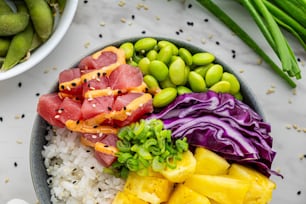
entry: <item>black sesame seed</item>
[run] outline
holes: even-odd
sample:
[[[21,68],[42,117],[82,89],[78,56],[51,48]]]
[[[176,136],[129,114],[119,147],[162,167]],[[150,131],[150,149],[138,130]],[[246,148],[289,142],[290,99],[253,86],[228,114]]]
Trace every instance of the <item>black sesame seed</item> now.
[[[99,34],[99,38],[102,38],[104,36],[101,34]]]
[[[92,152],[90,150],[86,150],[87,153]]]
[[[304,154],[303,157],[306,158],[306,154]]]
[[[105,148],[110,147],[108,145],[104,145]]]
[[[14,167],[17,167],[18,166],[17,162],[14,162]]]
[[[301,190],[297,191],[297,195],[301,195],[301,191],[299,191]]]
[[[94,125],[93,128],[98,128],[98,125]]]
[[[237,52],[235,50],[231,50],[231,51],[233,54]]]
[[[126,107],[124,105],[123,109],[126,110]]]
[[[71,183],[75,184],[77,181],[75,180]]]
[[[220,42],[218,41],[216,41],[216,45],[220,45]]]
[[[187,25],[189,26],[193,26],[195,24],[193,22],[189,21],[187,21]]]
[[[101,192],[102,192],[102,190],[99,186],[98,191]]]
[[[96,167],[92,166],[91,165],[91,169],[94,169]]]
[[[61,85],[61,89],[65,89],[65,86],[63,85]]]
[[[208,22],[210,20],[206,18],[205,17],[204,22]]]
[[[237,56],[234,54],[233,53],[232,58],[235,58]]]
[[[183,30],[181,29],[178,30],[180,31],[178,32],[183,33]]]
[[[77,84],[75,82],[72,82],[71,84],[74,88]]]
[[[80,122],[81,121],[77,120],[76,124],[79,124]]]
[[[83,1],[85,5],[86,4],[89,2],[86,0]]]
[[[143,34],[146,34],[146,31],[144,30],[140,32]]]
[[[40,97],[40,93],[39,93],[34,94],[38,97],[39,95]]]
[[[101,73],[99,72],[97,72],[97,76],[100,77],[101,75]]]
[[[25,114],[23,114],[22,113],[21,118],[24,118],[25,116]]]
[[[134,21],[135,18],[135,15],[133,14],[132,13],[131,17]]]
[[[175,32],[177,36],[178,35],[181,33],[178,31]]]
[[[113,109],[110,107],[108,107],[108,110],[111,111]]]
[[[103,72],[103,76],[106,76],[108,74],[105,72]]]
[[[302,60],[299,58],[297,58],[297,61],[300,62]]]
[[[192,4],[190,4],[189,3],[188,8],[192,8]]]
[[[0,117],[0,122],[3,122],[3,117]]]
[[[118,90],[117,93],[120,94],[123,92],[120,90]]]
[[[86,83],[87,81],[87,79],[84,79],[83,82]]]
[[[22,82],[19,82],[18,85],[19,88],[22,87]]]

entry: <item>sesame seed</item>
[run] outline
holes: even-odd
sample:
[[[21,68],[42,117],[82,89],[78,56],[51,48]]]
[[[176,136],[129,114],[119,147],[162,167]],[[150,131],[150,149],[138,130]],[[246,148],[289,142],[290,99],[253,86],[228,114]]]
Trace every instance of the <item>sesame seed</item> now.
[[[14,162],[14,167],[17,167],[18,166],[17,162]]]
[[[103,190],[99,187],[98,190],[100,192]]]
[[[188,4],[188,8],[192,8],[192,4]]]
[[[220,42],[218,41],[216,41],[216,45],[220,45]]]
[[[85,5],[86,4],[89,2],[86,0],[83,1]]]
[[[135,15],[133,13],[131,16],[132,21],[133,20],[135,19]]]
[[[301,190],[297,191],[297,195],[301,195],[301,191],[299,191]]]
[[[0,117],[0,122],[3,122],[3,117]]]
[[[60,115],[55,115],[54,118],[56,119],[60,118]]]
[[[25,116],[25,114],[23,114],[22,113],[21,118],[24,118]]]
[[[91,169],[94,169],[96,167],[92,166],[91,165]]]
[[[75,180],[71,183],[74,184],[78,182]]]
[[[140,32],[143,34],[146,34],[146,31],[144,30]]]
[[[210,20],[206,18],[205,17],[204,22],[208,22]]]
[[[39,93],[34,94],[38,97],[39,95],[40,97],[40,93]]]
[[[96,106],[96,104],[92,104],[92,107],[95,108]]]
[[[19,82],[18,85],[19,88],[23,87],[22,86],[22,82]]]

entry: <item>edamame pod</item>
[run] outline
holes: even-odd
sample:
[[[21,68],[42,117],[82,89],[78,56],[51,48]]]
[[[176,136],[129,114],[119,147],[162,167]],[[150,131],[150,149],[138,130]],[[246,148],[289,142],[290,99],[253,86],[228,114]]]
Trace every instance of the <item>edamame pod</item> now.
[[[149,66],[150,62],[149,58],[145,57],[143,58],[138,62],[138,66],[140,69],[143,75],[145,75],[149,74]]]
[[[0,57],[2,57],[6,56],[10,43],[10,39],[8,38],[0,38]]]
[[[132,58],[132,57],[134,54],[134,45],[130,42],[126,42],[124,43],[119,47],[124,51],[125,55],[125,57],[127,60],[131,58]]]
[[[178,55],[178,49],[176,45],[171,42],[170,42],[166,40],[162,40],[157,43],[159,44],[157,44],[160,49],[162,49],[162,48],[167,46],[171,46],[172,50],[172,54],[174,55]]]
[[[163,89],[166,88],[171,87],[175,88],[177,86],[173,83],[172,82],[168,76],[166,79],[160,82],[160,84]]]
[[[162,81],[166,79],[168,75],[168,67],[162,62],[157,60],[153,60],[149,65],[148,70],[149,68],[149,73],[153,76],[159,81]]]
[[[0,36],[9,36],[14,35],[24,30],[28,24],[29,22],[29,14],[23,12],[19,12],[17,13],[9,13],[0,15]]]
[[[140,52],[144,52],[148,51],[152,49],[156,46],[157,42],[157,40],[153,38],[147,37],[145,38],[139,39],[134,45],[135,51]]]
[[[206,91],[206,84],[204,78],[199,74],[194,71],[192,71],[189,73],[188,80],[189,84],[192,91],[195,92],[202,92]]]
[[[32,22],[36,32],[40,38],[44,41],[45,41],[49,38],[52,33],[53,29],[53,15],[51,9],[48,4],[45,0],[24,0],[27,6],[28,7]]]
[[[192,54],[185,48],[180,48],[178,51],[178,55],[183,59],[186,65],[190,66],[193,62],[192,58]]]
[[[207,70],[205,77],[205,81],[207,86],[209,87],[213,85],[219,81],[221,80],[223,73],[223,67],[221,65],[217,64],[212,66]]]
[[[169,104],[175,99],[177,95],[177,91],[176,88],[169,87],[169,88],[162,89],[161,91],[154,96],[153,101],[153,106],[159,108],[164,107]]]
[[[204,53],[197,53],[192,56],[193,65],[194,64],[199,66],[206,65],[213,62],[215,60],[215,56],[210,53],[206,52],[202,52]]]
[[[165,64],[169,64],[170,61],[172,56],[172,48],[169,44],[168,46],[166,46],[160,49],[160,50],[158,54],[156,59],[165,63]]]
[[[220,81],[218,82],[209,88],[209,90],[211,90],[218,93],[229,93],[230,87],[231,86],[229,82],[227,81]]]
[[[144,76],[143,80],[147,86],[149,90],[149,92],[153,94],[154,95],[159,92],[160,92],[161,89],[160,89],[158,81],[152,76],[151,75],[147,75],[145,76]]]
[[[2,65],[1,69],[4,70],[8,70],[14,66],[18,63],[19,63],[22,58],[25,57],[31,46],[32,41],[33,37],[33,30],[32,25],[33,24],[29,23],[26,29],[23,31],[19,33],[14,36],[11,42],[5,59]]]
[[[189,75],[185,75],[185,63],[179,56],[175,61],[170,64],[169,69],[169,77],[173,84],[178,85],[183,85],[186,80],[186,79],[188,76]]]
[[[179,86],[178,85],[177,90],[178,95],[181,95],[187,93],[192,93],[192,90],[185,86]]]
[[[156,59],[158,54],[156,50],[151,50],[147,53],[146,57],[151,61],[152,61]]]
[[[231,86],[229,92],[230,94],[234,95],[240,91],[240,84],[238,80],[235,75],[232,74],[227,72],[224,72],[222,76],[222,81],[227,81],[229,82]]]

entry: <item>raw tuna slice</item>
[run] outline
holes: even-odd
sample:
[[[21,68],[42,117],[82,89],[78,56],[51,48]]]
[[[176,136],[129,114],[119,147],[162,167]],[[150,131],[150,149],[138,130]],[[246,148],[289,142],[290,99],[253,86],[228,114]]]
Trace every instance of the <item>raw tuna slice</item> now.
[[[75,81],[78,79],[80,79],[81,73],[79,68],[73,68],[62,71],[59,75],[59,88],[61,92],[76,96],[77,97],[81,96],[82,94],[82,85],[80,82],[79,84]],[[64,82],[72,82],[67,84],[69,85],[62,85],[60,84]]]
[[[128,116],[124,121],[114,120],[114,123],[119,127],[121,127],[129,124],[140,119],[141,118],[147,113],[151,113],[153,110],[152,100],[149,100],[149,101],[145,103],[140,105],[137,109],[130,113],[131,115]],[[115,110],[120,110],[124,107],[125,107],[129,104],[135,99],[143,95],[145,93],[130,93],[123,95],[116,98],[113,108]]]
[[[119,111],[129,104],[132,101],[142,95],[142,93],[128,93],[128,94],[117,96],[113,106],[113,110]]]
[[[63,123],[65,124],[66,121],[70,119],[76,121],[81,119],[81,103],[72,99],[68,98],[64,98],[62,102],[59,107],[58,113],[59,117],[58,119]]]
[[[118,158],[112,155],[107,154],[96,151],[95,152],[95,156],[99,163],[100,162],[103,166],[107,167],[111,166],[111,164]],[[116,147],[116,143],[118,139],[118,137],[116,135],[112,134],[108,134],[99,142],[101,142],[107,145]]]
[[[107,88],[109,85],[109,81],[107,77],[105,76],[103,76],[99,78],[99,80],[94,79],[89,81],[85,83],[83,83],[83,96],[85,96],[85,94],[87,91],[103,89]]]
[[[109,77],[109,82],[111,86],[112,89],[127,89],[132,87],[136,87],[141,85],[143,81],[143,77],[142,73],[139,68],[126,64],[122,64],[111,73]]]
[[[101,96],[103,97],[99,97],[91,99],[85,99],[83,102],[81,109],[83,119],[85,119],[85,120],[93,117],[101,113],[105,113],[110,111],[112,108],[114,100],[114,97],[112,96]]]
[[[58,111],[62,101],[59,97],[57,93],[53,93],[49,94],[46,94],[41,96],[39,99],[37,107],[37,111],[42,118],[47,121],[50,125],[60,127],[64,127],[65,125],[61,122],[58,119]]]
[[[78,67],[85,70],[90,69],[99,69],[103,67],[107,66],[116,62],[117,61],[117,57],[116,53],[109,51],[103,51],[100,56],[96,59],[95,60],[92,56],[88,56],[82,59],[80,62]]]

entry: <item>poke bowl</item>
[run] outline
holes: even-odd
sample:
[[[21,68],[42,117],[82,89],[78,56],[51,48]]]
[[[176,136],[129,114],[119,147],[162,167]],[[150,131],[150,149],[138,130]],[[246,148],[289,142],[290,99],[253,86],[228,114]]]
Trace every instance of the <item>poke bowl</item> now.
[[[37,114],[32,131],[30,146],[30,165],[33,184],[38,200],[42,203],[175,203],[191,203],[250,203],[256,200],[263,203],[269,203],[276,185],[269,177],[273,174],[281,176],[270,168],[276,153],[273,149],[270,124],[266,122],[263,113],[252,92],[245,83],[235,74],[235,70],[229,67],[210,53],[203,49],[179,40],[157,37],[136,37],[115,42],[101,47],[101,49],[89,54],[60,73],[49,93],[41,96],[37,105]]]
[[[73,20],[75,13],[77,9],[78,1],[76,0],[59,1],[64,3],[55,3],[58,1],[50,1],[50,3],[41,5],[40,11],[42,11],[44,17],[37,18],[37,12],[31,12],[35,6],[30,3],[26,7],[27,12],[20,14],[19,7],[24,8],[23,2],[11,0],[13,1],[4,1],[12,8],[10,12],[16,11],[16,15],[23,14],[25,17],[21,19],[22,22],[26,21],[28,25],[23,30],[9,33],[2,33],[1,36],[0,69],[0,80],[5,80],[19,75],[32,68],[39,63],[52,52],[64,36]],[[18,43],[23,46],[17,49]],[[8,25],[10,28],[11,24]]]

